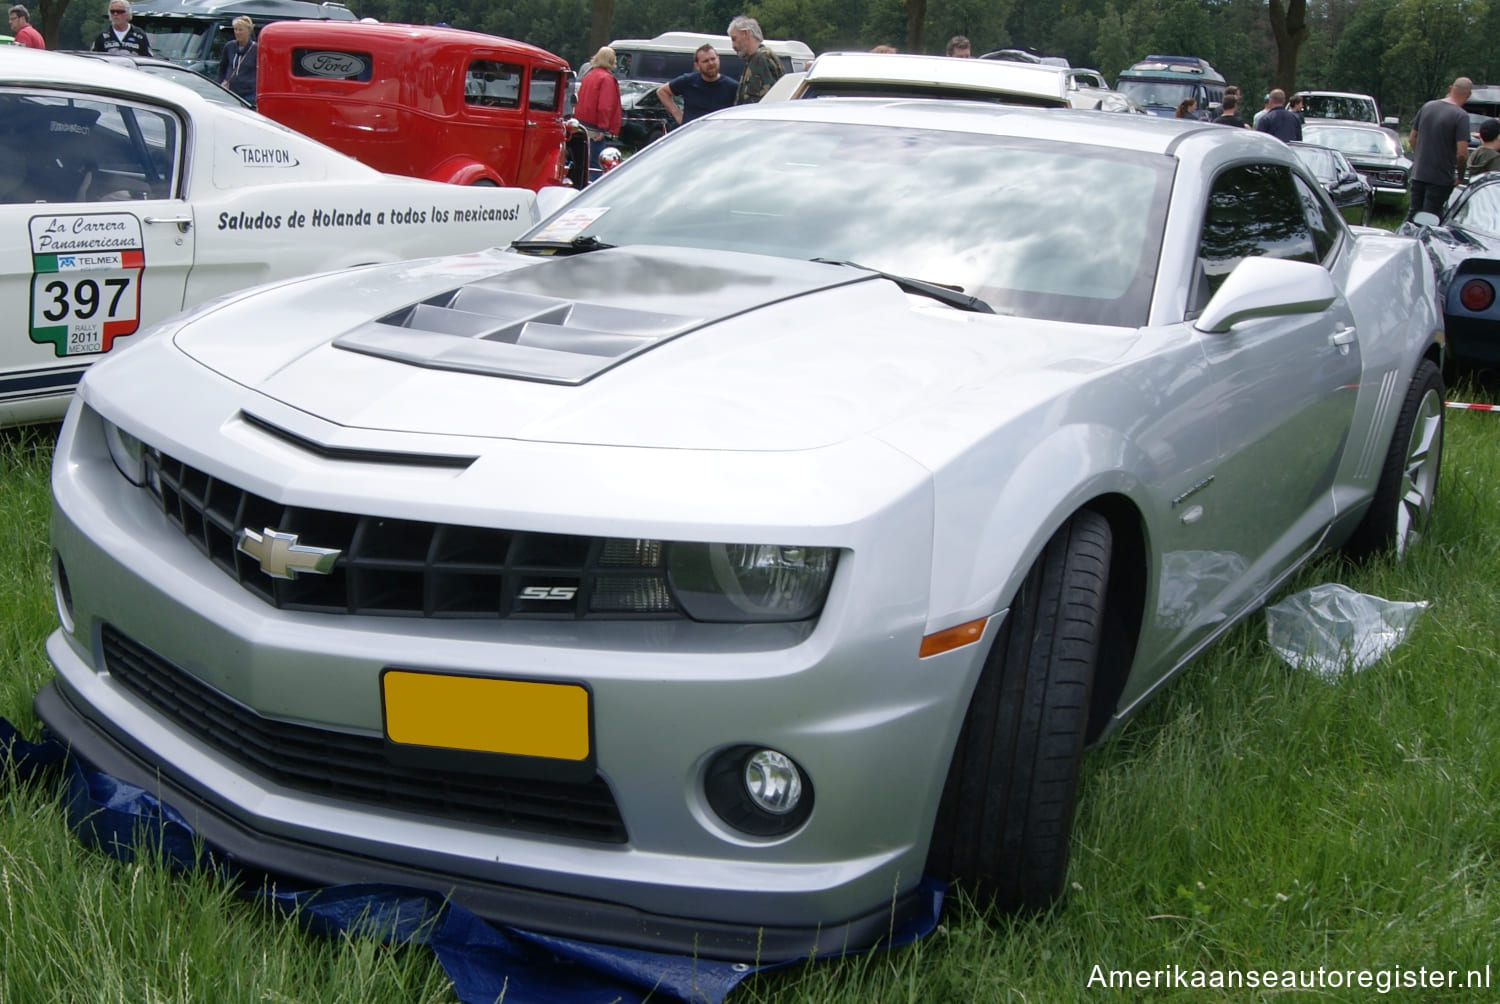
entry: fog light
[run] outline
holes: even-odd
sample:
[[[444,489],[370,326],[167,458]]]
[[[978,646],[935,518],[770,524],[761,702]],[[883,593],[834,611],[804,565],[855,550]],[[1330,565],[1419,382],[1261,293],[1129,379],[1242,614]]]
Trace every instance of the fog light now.
[[[803,770],[786,754],[763,747],[742,745],[721,752],[711,760],[704,779],[705,794],[711,808],[726,823],[735,829],[752,836],[773,837],[790,833],[802,825],[812,813],[813,795],[811,781]]]
[[[790,758],[774,750],[763,749],[752,754],[747,761],[744,770],[744,782],[751,800],[759,807],[772,814],[783,815],[794,810],[801,799],[802,787],[800,773]]]
[[[1470,279],[1460,288],[1459,299],[1463,307],[1472,312],[1481,312],[1489,308],[1495,299],[1494,289],[1490,283],[1481,279]]]

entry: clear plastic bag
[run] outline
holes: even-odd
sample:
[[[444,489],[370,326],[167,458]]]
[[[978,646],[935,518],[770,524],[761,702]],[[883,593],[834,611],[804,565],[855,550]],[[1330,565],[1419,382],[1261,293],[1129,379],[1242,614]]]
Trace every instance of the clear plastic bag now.
[[[1293,667],[1309,670],[1329,680],[1365,669],[1403,641],[1415,621],[1429,605],[1427,601],[1409,602],[1391,601],[1361,593],[1341,584],[1327,583],[1304,590],[1266,608],[1268,640],[1277,655]]]

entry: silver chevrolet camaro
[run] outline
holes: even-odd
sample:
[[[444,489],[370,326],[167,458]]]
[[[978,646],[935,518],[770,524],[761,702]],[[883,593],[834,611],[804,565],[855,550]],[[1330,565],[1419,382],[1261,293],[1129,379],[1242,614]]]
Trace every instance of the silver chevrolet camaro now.
[[[506,249],[301,278],[205,304],[88,371],[55,451],[53,529],[58,628],[46,646],[57,676],[37,697],[38,714],[88,762],[157,793],[235,861],[306,882],[386,881],[438,890],[494,920],[609,943],[764,961],[877,942],[916,903],[923,874],[954,881],[999,908],[1045,907],[1063,890],[1079,758],[1215,637],[1246,616],[1321,548],[1402,551],[1420,538],[1435,494],[1442,440],[1441,329],[1430,266],[1418,241],[1347,226],[1290,149],[1268,136],[1193,122],[962,103],[853,99],[739,107],[672,133]]]

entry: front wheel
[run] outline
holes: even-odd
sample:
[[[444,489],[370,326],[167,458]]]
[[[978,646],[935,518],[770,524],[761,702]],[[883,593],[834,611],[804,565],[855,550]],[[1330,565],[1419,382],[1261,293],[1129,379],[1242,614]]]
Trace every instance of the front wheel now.
[[[1090,698],[1101,635],[1112,550],[1111,528],[1103,515],[1087,510],[1075,514],[1052,538],[1027,575],[992,646],[973,695],[949,770],[928,856],[928,872],[966,887],[980,905],[1006,910],[1042,910],[1060,897],[1066,873],[1078,771],[1090,709]]]
[[[1443,382],[1438,366],[1429,360],[1422,361],[1414,373],[1392,436],[1369,510],[1344,547],[1346,552],[1358,558],[1383,550],[1393,550],[1397,557],[1403,557],[1424,533],[1434,505],[1442,451],[1444,419]]]

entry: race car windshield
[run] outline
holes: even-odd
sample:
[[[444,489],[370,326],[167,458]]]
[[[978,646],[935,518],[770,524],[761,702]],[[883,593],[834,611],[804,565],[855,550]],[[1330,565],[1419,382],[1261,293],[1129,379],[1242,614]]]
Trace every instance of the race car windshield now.
[[[1174,161],[1164,156],[1016,138],[865,125],[725,119],[700,122],[583,192],[562,213],[580,221],[578,232],[610,246],[650,244],[843,261],[957,290],[987,302],[998,313],[1067,321],[1135,326],[1145,322],[1157,264]],[[533,234],[559,232],[555,220]]]

